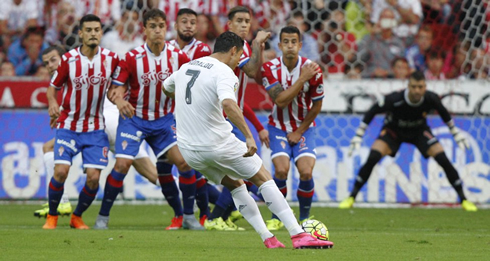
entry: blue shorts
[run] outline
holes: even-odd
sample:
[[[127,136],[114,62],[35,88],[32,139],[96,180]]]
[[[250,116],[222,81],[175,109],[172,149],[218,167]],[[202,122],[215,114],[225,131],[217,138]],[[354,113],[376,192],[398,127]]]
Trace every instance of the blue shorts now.
[[[287,138],[287,132],[272,126],[268,125],[271,152],[271,159],[272,159],[278,156],[286,156],[290,158],[293,158],[295,162],[300,158],[306,156],[316,158],[315,143],[315,129],[311,127],[302,135],[300,142],[293,146],[290,145]]]
[[[144,120],[136,116],[124,119],[120,116],[117,132],[115,147],[116,158],[121,158],[134,159],[138,153],[141,142],[144,140],[149,144],[156,156],[158,158],[165,154],[170,148],[177,144],[175,122],[174,114],[166,114],[168,115],[152,121]]]
[[[109,143],[107,134],[103,130],[99,130],[90,132],[76,132],[65,129],[57,129],[55,135],[54,154],[55,164],[71,165],[73,157],[74,157],[81,152],[83,161],[83,168],[87,168],[104,169],[108,164]]]
[[[227,120],[232,126],[233,127],[232,132],[240,141],[246,142],[246,139],[242,132],[229,120],[227,118]]]

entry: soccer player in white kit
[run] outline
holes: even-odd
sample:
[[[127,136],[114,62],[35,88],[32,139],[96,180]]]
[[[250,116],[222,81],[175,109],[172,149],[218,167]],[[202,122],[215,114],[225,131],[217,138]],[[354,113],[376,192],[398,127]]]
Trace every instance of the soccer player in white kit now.
[[[237,65],[243,50],[243,40],[233,32],[225,32],[217,38],[213,55],[186,63],[176,72],[166,79],[162,88],[167,95],[175,97],[175,116],[177,124],[177,143],[183,157],[192,168],[199,171],[215,183],[224,185],[230,190],[236,207],[259,234],[267,248],[281,248],[285,247],[266,227],[257,205],[254,200],[248,193],[243,179],[247,179],[258,186],[269,209],[283,221],[290,234],[294,248],[329,248],[333,246],[332,242],[318,240],[303,230],[295,218],[291,209],[272,179],[270,173],[263,167],[261,159],[255,154],[257,147],[253,137],[236,102],[235,90],[238,86],[238,78],[234,75],[233,70]],[[246,138],[246,143],[239,140],[232,132],[232,126],[223,116],[223,110],[233,124],[239,128]]]

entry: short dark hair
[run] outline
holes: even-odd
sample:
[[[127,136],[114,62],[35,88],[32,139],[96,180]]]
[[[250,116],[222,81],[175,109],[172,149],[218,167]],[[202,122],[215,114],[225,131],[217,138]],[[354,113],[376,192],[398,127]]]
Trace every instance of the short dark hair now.
[[[425,80],[425,76],[423,72],[419,70],[417,70],[411,74],[409,78],[410,79],[414,79],[412,80],[418,81]]]
[[[437,59],[439,58],[444,60],[446,57],[446,55],[444,51],[440,49],[434,48],[430,48],[427,52],[426,56],[426,60],[433,59]]]
[[[251,14],[250,9],[244,6],[236,6],[229,10],[228,15],[228,20],[232,21],[235,15],[235,14],[240,13],[246,13]]]
[[[42,53],[42,55],[45,55],[55,50],[56,50],[60,57],[63,56],[66,51],[61,45],[59,45],[55,44],[57,45],[52,45],[45,49]]]
[[[400,57],[396,57],[393,61],[392,60],[391,67],[394,67],[395,66],[397,62],[401,61],[407,64],[409,64],[408,60],[404,57],[398,56]]]
[[[102,28],[102,24],[101,21],[99,17],[93,14],[88,14],[84,16],[80,19],[80,28],[83,28],[84,23],[89,22],[99,22]]]
[[[155,8],[153,8],[148,11],[144,13],[143,18],[143,23],[144,27],[146,27],[147,21],[151,19],[154,19],[159,17],[166,21],[166,15],[162,10]]]
[[[193,15],[197,17],[197,13],[193,10],[189,8],[183,8],[179,9],[179,10],[177,14],[177,18],[178,17],[184,14],[189,14]]]
[[[280,40],[282,40],[282,35],[283,33],[292,34],[297,34],[298,36],[299,41],[301,42],[301,34],[298,28],[294,26],[285,26],[287,27],[283,27],[280,32]]]
[[[29,26],[31,27],[27,27],[24,34],[24,38],[26,38],[31,35],[39,35],[43,37],[44,38],[45,29],[44,27],[36,26]]]
[[[236,47],[238,51],[243,49],[244,41],[241,37],[234,33],[229,31],[222,33],[216,40],[214,47],[214,52],[212,53],[224,53],[228,52],[231,48]]]

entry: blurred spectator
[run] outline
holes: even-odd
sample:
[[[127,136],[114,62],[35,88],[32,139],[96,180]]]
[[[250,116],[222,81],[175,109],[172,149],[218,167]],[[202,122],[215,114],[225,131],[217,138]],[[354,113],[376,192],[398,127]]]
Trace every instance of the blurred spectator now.
[[[410,73],[410,69],[409,64],[406,58],[402,57],[398,57],[393,60],[392,64],[392,68],[393,74],[389,76],[391,77],[389,78],[398,79],[402,79],[404,80],[409,78]]]
[[[46,41],[51,44],[61,44],[65,49],[69,50],[80,44],[79,43],[77,35],[78,29],[76,16],[75,11],[75,6],[69,2],[60,2],[58,6],[58,10],[56,16],[56,28],[50,28],[46,33]]]
[[[257,19],[261,28],[268,30],[272,32],[277,33],[284,27],[286,27],[289,16],[291,12],[291,6],[288,1],[276,0],[263,0],[258,2],[256,6],[250,6],[256,14]],[[304,16],[303,21],[304,23]]]
[[[42,65],[42,51],[48,47],[48,45],[44,40],[44,29],[40,27],[30,27],[26,29],[25,34],[20,38],[13,42],[8,51],[8,59],[15,67],[15,71],[17,76],[26,75],[32,75],[36,73],[38,67]]]
[[[4,47],[7,48],[10,44],[12,42],[22,35],[26,27],[30,27],[37,26],[38,10],[38,5],[37,0],[2,0],[0,3],[0,33],[3,38],[4,43]]]
[[[429,50],[426,56],[427,64],[427,68],[424,72],[426,80],[446,80],[445,75],[443,72],[443,68],[445,57],[445,53],[442,51],[434,48],[434,49]]]
[[[118,54],[121,58],[125,57],[126,52],[127,52],[138,46],[142,45],[144,43],[143,39],[139,33],[140,28],[139,21],[139,17],[138,12],[127,10],[123,12],[122,17],[120,21],[116,23],[114,30],[111,31],[103,35],[101,42],[101,46],[110,50]]]
[[[350,79],[361,79],[361,74],[364,68],[362,64],[355,62],[357,63],[351,64],[353,65],[347,64],[345,66],[344,72],[345,74],[345,78]]]
[[[346,31],[352,33],[356,38],[357,42],[361,41],[365,35],[369,34],[372,29],[370,22],[369,24],[369,19],[371,12],[371,0],[353,0],[348,2],[345,11],[346,16],[345,23]]]
[[[469,59],[470,66],[471,70],[467,74],[467,78],[472,79],[487,79],[488,77],[488,71],[490,67],[490,56],[489,54],[485,54],[485,51],[481,48],[476,48],[471,51]]]
[[[412,71],[418,70],[423,71],[426,69],[425,56],[427,52],[431,47],[433,39],[433,32],[430,26],[426,25],[421,27],[416,37],[415,44],[408,48],[405,55],[409,63],[410,67]]]
[[[427,24],[442,23],[447,20],[450,14],[451,10],[451,6],[448,4],[449,0],[421,0],[424,20],[424,24]]]
[[[384,78],[391,74],[392,75],[391,64],[394,59],[399,56],[404,56],[405,52],[405,46],[402,40],[393,33],[396,23],[394,23],[395,19],[395,15],[392,9],[386,8],[381,13],[378,22],[375,26],[379,28],[380,33],[365,36],[359,45],[359,51],[358,56],[365,64],[365,69],[362,74],[365,78],[370,78],[377,77]]]
[[[168,40],[175,39],[176,37],[174,28],[177,17],[177,14],[180,8],[188,8],[193,10],[197,13],[203,13],[204,9],[203,10],[204,4],[203,0],[160,0],[159,2],[158,9],[163,10],[166,15],[167,19],[167,32],[166,37]]]
[[[197,21],[197,33],[195,36],[196,39],[202,42],[208,44],[213,50],[215,40],[217,36],[216,30],[215,32],[213,25],[213,24],[210,17],[208,15],[202,14],[198,14]]]
[[[459,41],[453,48],[452,52],[448,56],[445,62],[444,69],[445,74],[447,79],[453,79],[460,78],[460,76],[464,76],[465,73],[469,72],[470,66],[465,64],[467,57],[468,50],[470,49],[471,43],[464,41]]]
[[[50,81],[50,75],[48,69],[44,66],[40,66],[37,70],[34,76],[39,79],[37,80],[44,81]]]
[[[345,31],[345,17],[343,11],[335,10],[330,14],[330,18],[323,23],[323,28],[322,33],[318,36],[318,41],[321,58],[321,62],[325,64],[329,74],[336,73],[343,73],[344,71],[345,64],[354,60],[356,56],[357,47],[354,35]]]
[[[309,59],[318,63],[320,61],[320,57],[318,44],[314,37],[309,33],[305,32],[307,26],[304,20],[303,14],[300,12],[295,12],[292,18],[288,21],[287,25],[294,26],[298,28],[301,34],[302,38],[302,47],[299,53],[300,57],[305,57]],[[274,50],[277,56],[275,57],[283,55],[278,45],[280,41],[278,33],[270,41],[271,46]]]
[[[405,44],[410,45],[412,41],[412,37],[416,34],[423,15],[420,0],[373,0],[372,6],[371,21],[372,23],[377,24],[380,19],[380,15],[382,11],[386,8],[390,8],[394,11],[395,17],[395,21],[397,21],[397,25],[394,31],[395,35],[401,38],[405,41]]]
[[[0,71],[0,76],[7,77],[11,77],[16,76],[15,72],[15,68],[14,65],[10,62],[6,61],[2,63],[1,62]]]
[[[76,17],[78,18],[82,17],[87,14],[94,14],[100,18],[104,28],[104,30],[106,26],[110,26],[121,19],[121,4],[120,0],[78,0],[75,5],[76,9]]]

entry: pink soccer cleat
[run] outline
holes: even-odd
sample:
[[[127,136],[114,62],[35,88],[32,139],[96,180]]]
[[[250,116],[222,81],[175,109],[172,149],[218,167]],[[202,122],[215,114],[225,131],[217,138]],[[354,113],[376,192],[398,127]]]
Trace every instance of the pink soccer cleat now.
[[[267,238],[264,242],[264,246],[265,244],[266,248],[285,248],[284,244],[283,244],[279,241],[277,239],[274,235],[273,237]]]
[[[293,248],[298,249],[310,248],[321,249],[332,248],[334,244],[333,243],[333,242],[328,241],[320,240],[314,237],[310,234],[305,232],[306,233],[302,233],[295,235],[291,237],[293,245]]]

